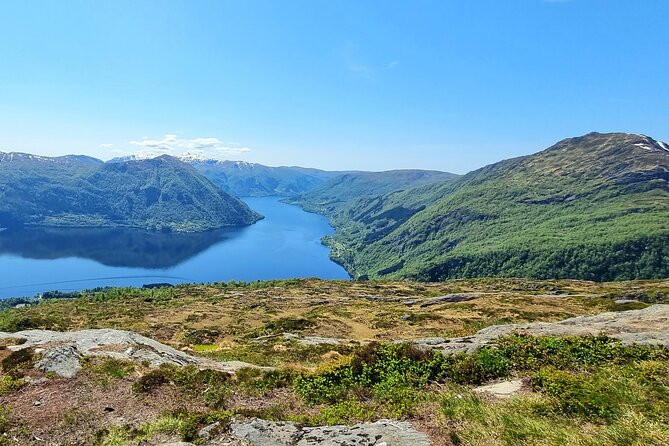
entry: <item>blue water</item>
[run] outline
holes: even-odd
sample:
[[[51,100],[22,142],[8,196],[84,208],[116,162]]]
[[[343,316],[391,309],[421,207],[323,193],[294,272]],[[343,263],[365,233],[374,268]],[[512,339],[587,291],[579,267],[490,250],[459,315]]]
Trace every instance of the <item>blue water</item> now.
[[[348,279],[348,275],[342,267],[328,259],[328,248],[319,243],[322,236],[334,233],[324,217],[304,212],[300,208],[282,203],[275,197],[263,198],[249,198],[245,200],[251,207],[266,217],[252,226],[193,234],[160,234],[131,229],[64,229],[48,228],[0,232],[0,298],[35,295],[48,290],[70,291],[105,286],[140,286],[151,283],[195,283],[236,280],[248,281],[304,277],[316,277],[326,279]]]

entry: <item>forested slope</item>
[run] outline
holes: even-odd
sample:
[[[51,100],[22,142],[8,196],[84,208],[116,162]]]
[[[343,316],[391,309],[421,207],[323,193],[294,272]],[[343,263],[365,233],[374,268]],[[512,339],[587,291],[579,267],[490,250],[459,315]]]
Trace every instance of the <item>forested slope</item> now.
[[[108,227],[120,226],[144,228],[154,230],[197,231],[230,226],[239,226],[253,223],[261,217],[240,200],[227,194],[189,165],[167,156],[147,160],[106,163],[91,158],[73,156],[53,158],[14,153],[0,153],[0,227],[32,225],[51,226]]]
[[[503,161],[472,172],[454,181],[433,184],[401,192],[349,201],[330,216],[338,234],[326,242],[333,248],[332,257],[341,263],[356,277],[410,278],[424,280],[441,280],[456,277],[492,276],[515,276],[609,280],[669,277],[669,146],[646,136],[620,133],[608,134],[591,133],[582,137],[566,139],[537,154]]]

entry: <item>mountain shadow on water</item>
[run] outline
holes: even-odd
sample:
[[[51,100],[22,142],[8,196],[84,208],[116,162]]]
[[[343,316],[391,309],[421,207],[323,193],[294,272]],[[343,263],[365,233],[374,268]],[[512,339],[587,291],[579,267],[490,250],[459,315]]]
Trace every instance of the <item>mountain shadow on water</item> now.
[[[89,259],[108,266],[153,269],[163,269],[173,267],[183,262],[216,244],[236,237],[243,232],[245,228],[223,229],[193,233],[170,233],[150,232],[139,229],[126,228],[46,228],[8,229],[0,232],[0,255],[5,254],[17,255],[24,258],[49,260],[70,257]]]

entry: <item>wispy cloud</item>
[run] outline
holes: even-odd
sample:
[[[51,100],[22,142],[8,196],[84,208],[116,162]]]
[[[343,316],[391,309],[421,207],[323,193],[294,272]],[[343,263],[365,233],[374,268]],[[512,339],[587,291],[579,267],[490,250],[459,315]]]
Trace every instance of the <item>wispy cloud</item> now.
[[[110,143],[107,143],[103,144],[99,144],[99,147],[102,148],[110,148],[114,146],[115,145]]]
[[[380,67],[369,64],[361,54],[358,46],[352,42],[347,42],[335,51],[343,63],[344,66],[349,72],[357,77],[367,80],[372,81],[376,80],[377,75],[381,71],[389,70],[394,68],[399,64],[399,60],[393,60]]]
[[[158,139],[153,139],[146,137],[130,142],[131,145],[140,147],[140,153],[145,154],[160,154],[175,155],[187,152],[212,158],[219,158],[232,153],[238,154],[248,152],[252,149],[237,143],[226,142],[214,137],[203,137],[188,139],[179,137],[173,134],[168,134]]]
[[[399,66],[399,61],[395,60],[394,60],[390,62],[389,62],[384,69],[387,70],[388,70],[395,68],[398,64]]]

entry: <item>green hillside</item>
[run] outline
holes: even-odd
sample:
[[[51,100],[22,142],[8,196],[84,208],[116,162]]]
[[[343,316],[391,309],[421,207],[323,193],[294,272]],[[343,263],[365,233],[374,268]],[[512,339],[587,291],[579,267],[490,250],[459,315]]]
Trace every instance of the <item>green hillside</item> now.
[[[330,215],[346,206],[350,201],[362,197],[382,195],[426,184],[442,181],[450,181],[458,176],[448,172],[417,170],[395,170],[382,172],[355,172],[339,175],[325,182],[317,188],[299,196],[286,200],[286,202],[298,205],[309,211]]]
[[[326,241],[333,248],[332,257],[346,267],[355,277],[439,280],[457,277],[493,276],[520,276],[544,278],[572,278],[604,280],[669,277],[669,146],[642,135],[592,133],[582,137],[567,139],[537,154],[503,161],[472,172],[454,181],[437,183],[380,197],[369,197],[348,202],[330,215],[338,234]]]
[[[0,227],[31,225],[81,227],[135,227],[153,230],[168,230],[185,232],[251,224],[261,217],[241,201],[227,194],[187,164],[166,156],[148,160],[109,163],[95,162],[89,158],[73,157],[50,158],[24,154],[3,154],[0,158]]]

